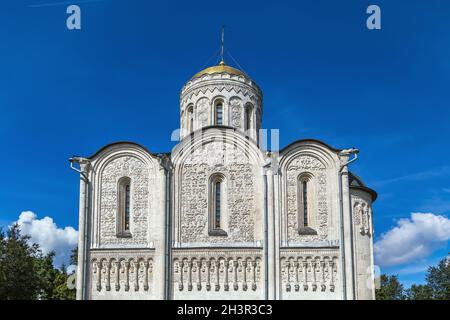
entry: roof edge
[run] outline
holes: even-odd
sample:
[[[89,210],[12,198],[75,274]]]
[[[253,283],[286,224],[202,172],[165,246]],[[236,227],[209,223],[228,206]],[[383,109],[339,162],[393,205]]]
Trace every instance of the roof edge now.
[[[169,153],[162,152],[160,153],[154,153],[150,151],[144,146],[135,142],[129,141],[116,141],[118,142],[113,142],[106,145],[102,147],[94,153],[86,158],[93,160],[92,159],[96,157],[104,151],[109,148],[114,146],[121,145],[132,145],[140,148],[144,150],[149,154],[153,156],[157,157],[158,154],[171,154]]]
[[[302,139],[296,140],[287,145],[280,150],[280,153],[283,153],[289,149],[289,148],[298,143],[310,142],[317,143],[337,153],[343,150],[344,149],[339,149],[335,148],[324,142],[320,140],[311,138],[304,138],[306,139]]]
[[[377,199],[378,195],[376,191],[366,186],[366,185],[359,176],[350,171],[349,172],[349,186],[350,188],[359,190],[367,192],[372,195],[372,201],[374,201]],[[353,185],[351,184],[353,180],[352,179],[356,180],[356,182],[360,185]]]
[[[354,189],[364,191],[370,194],[372,198],[372,202],[375,202],[378,197],[378,195],[376,191],[368,187],[364,186],[351,186],[350,184],[350,189]]]

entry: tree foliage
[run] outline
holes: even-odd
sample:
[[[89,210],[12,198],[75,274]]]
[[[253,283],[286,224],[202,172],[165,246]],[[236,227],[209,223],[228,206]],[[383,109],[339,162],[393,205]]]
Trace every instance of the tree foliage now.
[[[410,288],[406,290],[405,294],[405,298],[408,300],[431,300],[432,298],[432,292],[431,288],[427,285],[419,285],[413,284]]]
[[[432,293],[432,298],[435,300],[450,300],[450,258],[445,258],[439,262],[437,266],[433,266],[428,268],[428,272],[426,276],[426,282],[430,289]]]
[[[74,247],[76,248],[72,249],[70,259],[70,263],[73,265],[77,265],[78,257],[78,247]]]
[[[66,284],[69,276],[64,267],[60,270],[53,266],[54,253],[52,252],[44,255],[37,244],[30,244],[30,238],[21,234],[19,226],[15,223],[5,234],[3,230],[0,230],[0,300],[21,300],[44,299],[74,299],[75,293],[73,289],[68,289]]]
[[[76,296],[76,293],[74,289],[69,289],[68,284],[68,280],[71,275],[67,274],[67,272],[64,266],[60,269],[62,270],[57,274],[53,283],[53,290],[52,299],[55,300],[75,300]]]
[[[408,289],[404,289],[402,284],[398,281],[398,277],[395,275],[391,276],[381,275],[380,280],[381,284],[379,289],[376,290],[376,300],[400,300],[404,299],[411,300],[450,300],[450,258],[445,258],[439,262],[437,266],[429,266],[425,279],[425,284],[418,285],[414,284]]]
[[[398,280],[398,275],[393,275],[389,276],[384,274],[380,276],[380,288],[376,290],[376,300],[404,300],[404,288],[402,284]]]
[[[19,226],[15,223],[8,231],[6,236],[2,230],[0,233],[0,299],[6,300],[15,299],[35,299],[39,297],[40,289],[40,281],[37,270],[38,270],[37,261],[40,252],[37,245],[28,245],[29,237],[21,235]]]

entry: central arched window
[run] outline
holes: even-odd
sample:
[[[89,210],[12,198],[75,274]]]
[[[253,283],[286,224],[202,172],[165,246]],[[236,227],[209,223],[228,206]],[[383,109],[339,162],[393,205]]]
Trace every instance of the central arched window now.
[[[216,102],[215,107],[215,125],[223,125],[223,102],[220,100]]]
[[[119,180],[118,187],[118,236],[131,236],[130,228],[131,208],[131,179],[128,177],[124,177]]]
[[[303,180],[302,183],[302,194],[303,214],[303,226],[306,227],[308,226],[308,182],[305,180]]]
[[[214,185],[214,194],[215,192],[214,207],[215,214],[214,225],[215,229],[221,229],[221,195],[222,197],[221,190],[221,181],[216,181]]]
[[[304,173],[298,177],[298,189],[297,193],[298,201],[298,230],[299,234],[317,234],[313,227],[314,207],[314,183],[313,185],[314,180],[312,175],[308,173]]]
[[[226,222],[224,217],[226,208],[226,186],[225,179],[224,175],[219,173],[211,176],[210,181],[208,205],[209,207],[209,235],[216,236],[226,236],[227,234],[225,231],[225,222]]]

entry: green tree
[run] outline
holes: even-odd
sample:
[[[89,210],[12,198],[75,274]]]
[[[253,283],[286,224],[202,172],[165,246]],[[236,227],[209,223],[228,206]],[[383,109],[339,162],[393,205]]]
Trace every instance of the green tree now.
[[[390,276],[383,274],[380,277],[380,288],[376,290],[376,300],[404,300],[404,289],[402,284],[398,280],[398,275],[392,275]]]
[[[70,264],[73,265],[77,265],[78,263],[78,247],[74,247],[76,248],[72,249],[70,259]]]
[[[44,255],[37,244],[30,244],[29,240],[30,236],[21,236],[20,227],[16,224],[10,227],[6,235],[0,228],[0,300],[6,300],[59,299],[64,300],[75,299],[75,289],[70,289],[67,285],[67,280],[72,275],[68,275],[64,264],[59,271],[53,265],[54,251]]]
[[[75,300],[76,296],[76,290],[74,289],[69,289],[68,284],[69,277],[74,276],[68,274],[64,265],[63,265],[60,271],[59,269],[54,282],[54,284],[53,282],[54,287],[52,299],[57,300]]]
[[[37,258],[37,262],[38,268],[37,270],[40,281],[40,299],[53,300],[71,300],[75,299],[76,294],[75,289],[69,289],[67,284],[69,276],[65,264],[63,263],[60,269],[54,268],[53,264],[54,252],[51,252],[46,255],[41,255]]]
[[[40,255],[39,247],[35,244],[28,244],[29,236],[21,236],[19,226],[15,224],[9,228],[6,235],[0,229],[0,300],[26,300],[39,298],[41,289],[41,282],[37,270],[37,259]]]
[[[40,287],[39,298],[42,299],[52,299],[54,289],[54,285],[55,279],[58,273],[58,270],[54,268],[53,264],[54,252],[51,252],[46,255],[40,254],[36,259],[36,270],[40,283],[39,282]]]
[[[405,295],[407,300],[429,300],[433,299],[431,286],[425,285],[417,285],[413,284],[410,288],[406,290]]]
[[[450,258],[447,257],[440,261],[437,266],[433,266],[429,267],[426,277],[427,286],[431,289],[432,294],[432,298],[436,300],[450,300]]]

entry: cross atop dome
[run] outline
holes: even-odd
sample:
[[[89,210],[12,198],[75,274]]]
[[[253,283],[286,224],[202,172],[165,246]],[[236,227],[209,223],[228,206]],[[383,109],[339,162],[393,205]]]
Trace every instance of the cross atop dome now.
[[[219,64],[220,65],[225,65],[224,60],[224,25],[222,25],[221,42],[221,60]]]
[[[227,65],[224,60],[225,51],[224,34],[224,27],[222,24],[221,36],[220,60],[218,64],[206,68],[200,71],[193,76],[192,79],[201,77],[206,74],[225,73],[232,75],[236,75],[249,77],[242,69],[239,65],[231,55],[230,56],[233,60],[240,68],[240,69]]]

